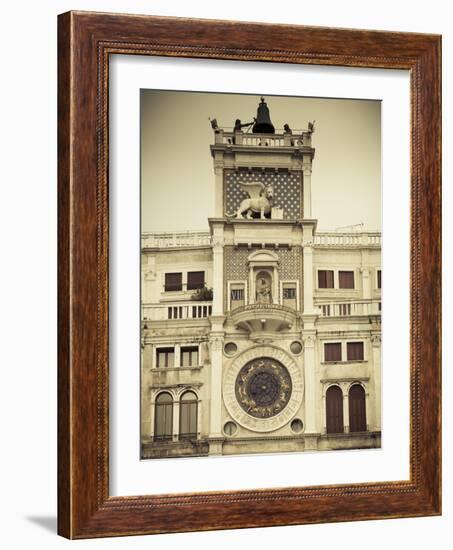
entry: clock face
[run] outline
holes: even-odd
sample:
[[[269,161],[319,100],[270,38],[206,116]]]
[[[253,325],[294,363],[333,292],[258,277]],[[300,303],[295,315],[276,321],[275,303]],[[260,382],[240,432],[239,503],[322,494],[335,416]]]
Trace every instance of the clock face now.
[[[290,399],[292,391],[292,383],[290,375],[287,369],[278,361],[272,358],[262,357],[248,362],[242,367],[237,376],[235,384],[235,392],[237,401],[245,412],[256,418],[269,418],[278,414],[285,408]]]

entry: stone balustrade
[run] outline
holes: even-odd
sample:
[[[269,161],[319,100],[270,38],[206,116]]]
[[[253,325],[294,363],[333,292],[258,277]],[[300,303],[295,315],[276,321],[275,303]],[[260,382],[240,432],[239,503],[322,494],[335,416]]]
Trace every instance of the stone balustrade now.
[[[332,232],[317,232],[314,236],[314,246],[317,247],[365,247],[375,247],[379,248],[381,245],[381,232],[338,232],[334,231]]]
[[[212,313],[212,302],[191,301],[186,303],[177,302],[154,304],[145,304],[142,308],[142,320],[147,321],[181,320],[188,319],[201,319],[209,317]]]
[[[189,232],[143,233],[141,241],[142,245],[142,250],[157,248],[161,249],[170,248],[186,248],[207,246],[211,246],[211,234],[207,231],[191,231]],[[333,231],[329,232],[315,232],[313,245],[320,248],[324,247],[341,248],[354,248],[364,247],[379,248],[381,245],[381,232],[340,232]]]
[[[341,317],[356,316],[377,315],[381,315],[381,302],[376,300],[372,300],[370,301],[348,302],[340,303],[336,302],[332,303],[315,304],[319,308],[320,316],[323,317]]]
[[[220,129],[215,135],[215,144],[230,145],[246,147],[268,147],[272,148],[279,147],[311,147],[311,133],[307,130],[294,130],[290,133],[281,132],[273,134],[266,134],[248,133],[241,131],[234,132],[233,130],[229,131],[224,129]]]
[[[205,231],[191,231],[189,232],[145,233],[142,234],[141,244],[142,250],[156,248],[186,248],[206,246],[211,246],[211,236],[209,232]]]

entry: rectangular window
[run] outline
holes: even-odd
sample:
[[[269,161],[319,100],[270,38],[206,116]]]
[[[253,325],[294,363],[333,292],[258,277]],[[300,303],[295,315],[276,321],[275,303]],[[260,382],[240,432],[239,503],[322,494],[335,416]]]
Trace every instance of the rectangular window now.
[[[354,283],[354,271],[339,271],[339,288],[344,289],[353,289],[355,288]]]
[[[319,270],[318,273],[318,288],[334,288],[334,271],[332,270]]]
[[[364,359],[364,349],[363,342],[348,342],[347,345],[347,360],[350,361],[360,360],[360,361]]]
[[[182,273],[166,273],[165,276],[165,290],[166,292],[171,291],[181,291],[182,289]]]
[[[190,347],[181,347],[181,366],[185,367],[194,366],[199,366],[198,359],[198,347],[194,346]]]
[[[377,270],[377,288],[380,289],[381,289],[381,282],[382,284],[381,277],[381,270]]]
[[[230,289],[230,310],[233,310],[237,308],[245,305],[245,285],[242,283],[232,283]]]
[[[231,291],[231,300],[234,301],[243,301],[244,299],[244,289],[242,288],[232,288]]]
[[[325,343],[324,346],[324,354],[325,362],[328,362],[341,361],[341,343]]]
[[[198,271],[196,272],[188,272],[187,277],[187,289],[190,290],[194,290],[205,287],[205,272],[203,271]]]
[[[169,368],[174,367],[174,348],[158,348],[157,351],[157,368]]]
[[[297,309],[297,296],[296,283],[283,283],[282,288],[282,305],[293,309]]]
[[[296,299],[296,288],[294,287],[292,288],[283,288],[283,299],[286,300],[292,300]]]

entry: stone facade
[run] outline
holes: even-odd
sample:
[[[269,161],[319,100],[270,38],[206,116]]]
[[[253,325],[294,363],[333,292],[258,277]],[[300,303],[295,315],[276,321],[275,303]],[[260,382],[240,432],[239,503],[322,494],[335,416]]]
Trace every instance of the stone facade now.
[[[316,232],[317,221],[311,218],[312,132],[264,134],[247,134],[215,128],[211,152],[214,164],[215,206],[209,232],[142,234],[142,345],[141,416],[142,458],[150,458],[380,447],[381,428],[381,376],[380,372],[381,266],[380,233],[353,232]],[[249,195],[243,190],[256,181],[272,186],[272,209],[266,217],[232,216]]]

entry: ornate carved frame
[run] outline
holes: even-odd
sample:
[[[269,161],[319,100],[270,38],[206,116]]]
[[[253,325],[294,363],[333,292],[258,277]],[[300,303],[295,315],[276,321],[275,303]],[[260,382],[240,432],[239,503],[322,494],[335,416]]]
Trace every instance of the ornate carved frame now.
[[[441,38],[433,35],[202,20],[76,12],[59,15],[58,183],[59,187],[59,287],[59,359],[58,532],[67,538],[79,538],[250,527],[434,515],[441,514],[441,443],[440,310],[441,284],[440,231],[441,139],[440,122],[441,94],[440,78]],[[109,58],[111,54],[186,57],[401,69],[410,70],[411,86],[411,373],[410,480],[361,484],[128,497],[109,497],[108,442],[108,396],[109,374],[108,349],[108,104]]]

